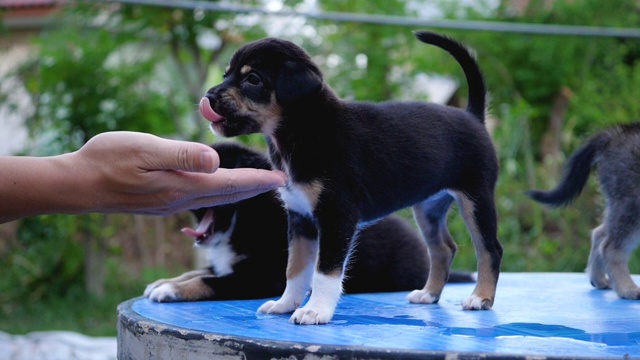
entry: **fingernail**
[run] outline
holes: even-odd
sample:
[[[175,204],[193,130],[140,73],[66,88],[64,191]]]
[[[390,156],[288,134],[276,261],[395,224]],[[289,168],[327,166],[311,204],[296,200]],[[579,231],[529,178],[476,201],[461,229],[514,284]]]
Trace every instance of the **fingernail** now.
[[[201,153],[201,161],[203,172],[211,173],[215,171],[218,167],[219,160],[215,153],[213,153],[209,151]]]
[[[273,170],[273,172],[278,173],[281,177],[283,180],[282,184],[279,186],[286,186],[289,180],[287,174],[283,172],[278,170]]]

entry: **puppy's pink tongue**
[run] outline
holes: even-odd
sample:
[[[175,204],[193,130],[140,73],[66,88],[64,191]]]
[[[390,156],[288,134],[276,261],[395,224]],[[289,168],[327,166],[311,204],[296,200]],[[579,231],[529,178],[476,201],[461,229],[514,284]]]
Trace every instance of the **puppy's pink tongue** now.
[[[197,238],[202,236],[203,234],[204,236],[204,232],[199,232],[190,228],[186,227],[181,229],[181,232],[189,236],[197,239]]]
[[[181,232],[187,235],[197,239],[203,236],[206,232],[213,221],[213,211],[209,208],[199,223],[197,229],[193,229],[186,227],[181,229]]]
[[[204,97],[200,100],[199,107],[199,109],[202,115],[208,120],[215,123],[220,121],[224,118],[223,117],[214,111],[211,106],[208,98]]]

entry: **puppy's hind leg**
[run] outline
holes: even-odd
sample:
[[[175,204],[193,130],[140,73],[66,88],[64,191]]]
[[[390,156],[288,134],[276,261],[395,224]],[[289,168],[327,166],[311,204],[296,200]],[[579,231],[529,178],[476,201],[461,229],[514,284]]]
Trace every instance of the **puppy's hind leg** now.
[[[312,278],[318,255],[318,246],[317,231],[313,223],[310,219],[289,210],[289,238],[288,261],[286,273],[287,280],[285,290],[280,299],[276,301],[270,300],[259,307],[257,311],[260,313],[272,313],[276,314],[291,313],[301,305],[307,294],[310,288]]]
[[[612,203],[605,213],[605,219],[604,223],[607,230],[607,235],[600,246],[600,250],[604,259],[610,284],[620,298],[636,300],[640,300],[640,288],[636,285],[631,277],[628,265],[630,255],[637,245],[640,238],[640,222],[637,215],[640,210],[635,198],[629,198],[624,201],[619,200],[615,203]]]
[[[427,200],[419,204],[414,205],[412,209],[416,221],[421,230],[428,247],[430,260],[430,267],[428,279],[423,289],[413,291],[407,295],[407,300],[412,303],[416,303],[433,304],[438,302],[444,286],[448,278],[450,266],[454,258],[457,247],[447,228],[447,213],[454,199],[446,191],[433,196]]]
[[[493,191],[479,191],[472,195],[458,191],[455,196],[460,205],[460,210],[475,247],[477,259],[478,277],[476,286],[471,296],[462,302],[463,309],[470,310],[487,310],[493,306],[500,269],[503,250],[497,238],[497,216]]]
[[[610,287],[609,281],[606,272],[606,267],[602,252],[602,244],[605,240],[607,236],[607,232],[604,223],[592,230],[591,239],[591,248],[588,261],[587,271],[592,286],[598,289],[609,289]]]

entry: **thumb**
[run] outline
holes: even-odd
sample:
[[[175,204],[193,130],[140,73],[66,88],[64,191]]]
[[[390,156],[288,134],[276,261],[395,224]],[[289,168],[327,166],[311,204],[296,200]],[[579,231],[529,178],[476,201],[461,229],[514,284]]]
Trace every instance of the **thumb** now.
[[[166,142],[160,148],[158,152],[158,159],[160,169],[167,170],[177,170],[204,173],[211,173],[217,170],[220,164],[219,156],[215,150],[208,146],[203,144],[192,142],[162,139]]]

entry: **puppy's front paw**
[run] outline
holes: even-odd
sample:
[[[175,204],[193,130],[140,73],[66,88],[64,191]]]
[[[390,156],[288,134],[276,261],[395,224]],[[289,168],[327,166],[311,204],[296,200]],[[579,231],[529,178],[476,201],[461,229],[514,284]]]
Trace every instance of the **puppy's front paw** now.
[[[462,302],[462,306],[464,310],[487,310],[491,308],[494,300],[487,298],[483,298],[473,294]]]
[[[329,322],[333,316],[335,309],[321,308],[310,308],[306,306],[305,307],[297,309],[293,314],[289,320],[289,322],[297,324],[306,325],[314,325],[325,324]]]
[[[634,286],[626,289],[616,289],[616,291],[619,297],[623,299],[634,300],[640,300],[640,288]]]
[[[288,301],[281,299],[277,300],[279,301],[270,300],[266,302],[258,308],[257,312],[267,314],[279,314],[290,313],[294,311],[298,306],[298,305],[293,302]]]
[[[173,284],[169,283],[165,283],[153,289],[149,292],[148,297],[151,301],[160,302],[172,302],[181,301],[182,297]]]
[[[143,296],[148,298],[152,291],[166,282],[166,280],[162,279],[160,280],[158,280],[150,284],[148,284],[143,293]]]
[[[408,294],[406,298],[410,303],[419,304],[436,304],[439,300],[439,296],[430,293],[423,289],[421,290],[415,290]]]
[[[590,279],[590,282],[593,287],[597,289],[611,289],[610,284],[608,278],[605,276],[599,276],[597,277],[592,275]]]

